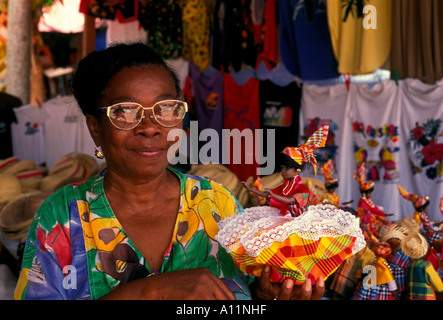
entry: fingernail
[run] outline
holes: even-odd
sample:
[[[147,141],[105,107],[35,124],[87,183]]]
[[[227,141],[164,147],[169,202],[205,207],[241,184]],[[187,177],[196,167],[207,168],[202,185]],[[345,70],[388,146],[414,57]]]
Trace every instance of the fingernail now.
[[[317,285],[320,287],[324,287],[324,281],[323,276],[320,276],[319,281],[318,279]]]
[[[312,286],[311,281],[310,279],[307,279],[305,283],[304,289],[306,292],[310,292],[312,290]]]
[[[265,266],[264,271],[265,272],[270,272],[270,266]]]
[[[292,279],[288,279],[288,281],[287,279],[285,285],[287,289],[291,289],[293,286],[293,281]]]

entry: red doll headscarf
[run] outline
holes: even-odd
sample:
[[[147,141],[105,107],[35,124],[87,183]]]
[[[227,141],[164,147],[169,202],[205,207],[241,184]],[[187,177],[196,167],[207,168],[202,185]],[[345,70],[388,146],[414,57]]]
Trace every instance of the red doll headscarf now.
[[[281,152],[287,155],[297,163],[301,165],[305,162],[310,162],[314,169],[315,175],[317,172],[317,162],[314,154],[314,150],[321,148],[325,146],[328,135],[329,129],[329,125],[325,125],[320,128],[309,138],[305,144],[301,144],[297,147],[287,147]]]

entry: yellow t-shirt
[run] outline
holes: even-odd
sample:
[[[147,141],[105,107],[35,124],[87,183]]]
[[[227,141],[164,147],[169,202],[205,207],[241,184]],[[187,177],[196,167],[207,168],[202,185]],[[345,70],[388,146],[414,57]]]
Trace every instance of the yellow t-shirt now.
[[[391,45],[391,10],[392,4],[391,0],[362,0],[362,9],[357,5],[358,1],[332,0],[327,0],[327,12],[333,50],[338,63],[338,69],[340,73],[354,75],[371,73],[382,66],[389,57]]]

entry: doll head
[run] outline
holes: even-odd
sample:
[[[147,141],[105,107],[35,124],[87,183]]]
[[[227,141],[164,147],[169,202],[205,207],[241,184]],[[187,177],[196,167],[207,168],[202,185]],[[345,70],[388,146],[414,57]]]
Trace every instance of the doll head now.
[[[388,242],[379,241],[373,248],[372,250],[377,257],[387,258],[391,253],[392,251],[392,249]]]
[[[429,205],[429,197],[427,196],[419,196],[407,191],[402,187],[398,185],[398,189],[402,197],[409,201],[411,201],[414,207],[417,212],[425,212],[427,209]]]
[[[283,178],[288,179],[293,177],[299,174],[303,169],[305,165],[305,163],[304,162],[300,164],[295,161],[292,159],[287,155],[283,153],[280,154],[280,159],[281,173],[283,177]]]
[[[301,167],[295,169],[301,171],[303,166],[307,162],[311,163],[314,169],[315,175],[317,171],[317,162],[314,153],[315,149],[321,148],[325,146],[328,135],[329,129],[329,125],[324,125],[314,132],[314,134],[309,138],[305,144],[301,144],[297,147],[286,147],[281,153],[289,157],[294,162]],[[293,165],[290,166],[293,167]]]

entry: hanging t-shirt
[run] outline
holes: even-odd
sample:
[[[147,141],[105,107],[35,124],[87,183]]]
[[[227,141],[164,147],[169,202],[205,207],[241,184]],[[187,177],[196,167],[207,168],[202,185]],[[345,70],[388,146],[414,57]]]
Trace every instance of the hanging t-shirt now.
[[[389,57],[391,45],[391,0],[363,0],[349,1],[327,0],[327,10],[328,22],[334,54],[338,63],[338,71],[343,74],[348,73],[352,75],[371,73],[376,69],[381,67]]]
[[[183,36],[182,11],[178,3],[174,0],[158,0],[154,1],[139,1],[138,19],[143,28],[147,31],[147,43],[161,56],[165,59],[174,59],[181,56]]]
[[[147,33],[145,29],[141,27],[139,21],[128,22],[126,23],[121,23],[115,20],[108,20],[107,24],[106,33],[106,42],[108,46],[113,43],[122,42],[146,42],[147,37]]]
[[[280,18],[281,53],[283,62],[290,72],[304,80],[316,80],[334,78],[340,76],[337,69],[338,65],[334,55],[331,43],[326,10],[325,2],[317,0],[307,1],[295,0],[297,1],[279,1],[280,11],[279,10]]]
[[[183,13],[182,17],[183,25],[183,43],[182,56],[185,58],[190,58],[193,63],[202,71],[206,70],[210,64],[210,24],[206,3],[204,0],[187,0],[183,6]]]
[[[48,168],[49,168],[58,160],[67,154],[76,151],[76,140],[79,117],[82,114],[75,100],[72,96],[61,96],[49,100],[43,103],[42,107],[50,116],[45,122],[44,145],[45,161]]]
[[[233,70],[238,72],[244,63],[255,68],[257,60],[257,47],[254,42],[254,38],[252,30],[252,23],[249,12],[250,9],[249,0],[244,3],[237,1],[217,0],[214,10],[212,40],[212,66],[217,69],[223,68],[227,73],[232,65]]]
[[[443,22],[443,1],[432,1],[412,0],[404,1],[398,0],[392,2],[392,12],[396,12],[392,17],[392,46],[390,60],[391,71],[395,71],[400,79],[410,78],[419,79],[425,83],[433,84],[443,77],[443,56],[442,52]]]
[[[190,78],[192,79],[193,93],[194,94],[192,108],[193,106],[193,112],[198,123],[198,128],[199,132],[205,129],[214,129],[220,139],[222,135],[223,123],[223,74],[219,71],[213,68],[208,69],[204,72],[200,72],[198,68],[191,61],[190,66]],[[222,147],[221,143],[218,143],[218,155],[217,159],[218,163],[222,163]],[[200,141],[199,147],[206,144],[206,141]]]
[[[255,78],[250,78],[243,86],[237,83],[230,74],[224,73],[223,79],[224,91],[223,90],[224,120],[224,128],[230,130],[230,133],[235,133],[232,129],[238,129],[240,133],[245,133],[245,135],[251,137],[254,141],[251,143],[246,142],[236,143],[232,140],[222,139],[221,140],[226,151],[229,147],[230,153],[230,159],[224,158],[224,163],[229,169],[235,173],[240,180],[245,181],[251,176],[256,178],[258,165],[255,154],[260,151],[255,148],[255,129],[260,129],[260,115],[259,92],[259,80]],[[235,163],[238,156],[240,156],[240,163]],[[225,150],[223,156],[227,156]]]
[[[17,123],[11,123],[11,131],[13,150],[13,155],[22,160],[33,160],[38,165],[44,164],[46,159],[44,152],[44,123],[50,116],[44,109],[36,105],[29,104],[14,109],[15,117],[16,115]]]
[[[298,146],[299,121],[301,90],[297,83],[293,82],[285,86],[280,86],[269,80],[260,81],[260,90],[259,94],[260,102],[260,125],[263,130],[263,134],[264,142],[268,142],[268,130],[274,130],[275,136],[275,140],[272,144],[272,150],[267,150],[268,143],[263,143],[263,151],[266,156],[272,151],[276,155],[280,153],[286,146]],[[276,171],[280,170],[279,164],[276,163]],[[277,155],[275,160],[278,160]]]
[[[273,69],[276,65],[278,61],[278,57],[277,28],[276,12],[277,0],[267,0],[265,4],[261,28],[259,29],[261,34],[259,42],[258,51],[258,57],[257,64],[263,61],[269,69]],[[254,25],[255,30],[257,30],[257,25]],[[251,18],[252,20],[252,13]]]
[[[327,86],[320,86],[313,84],[304,84],[302,89],[301,112],[302,123],[299,143],[303,143],[319,128],[323,125],[329,125],[329,132],[325,147],[314,151],[315,152],[319,168],[330,159],[332,159],[333,165],[333,177],[339,178],[339,185],[337,193],[342,201],[347,201],[354,200],[355,206],[359,197],[353,198],[353,182],[352,175],[353,159],[352,146],[353,148],[351,119],[347,115],[349,106],[346,102],[350,95],[344,83]],[[320,180],[325,178],[319,173],[316,177],[312,166],[307,165],[303,170],[303,176],[314,177]]]
[[[422,196],[429,196],[430,200],[428,215],[429,219],[441,220],[441,214],[439,206],[439,201],[443,194],[443,79],[434,84],[427,84],[417,79],[407,79],[399,82],[400,92],[400,102],[402,107],[401,116],[403,142],[406,150],[402,155],[402,176],[400,180],[400,185],[410,192]],[[402,212],[412,218],[414,209],[410,201],[403,200],[401,204]]]
[[[365,83],[351,85],[349,95],[349,113],[352,120],[353,132],[353,145],[355,166],[365,162],[366,172],[366,180],[375,181],[374,191],[371,199],[377,205],[383,207],[384,213],[395,213],[394,219],[400,217],[399,206],[400,197],[397,187],[401,171],[399,156],[401,151],[400,138],[400,116],[399,91],[394,81],[388,80],[374,84],[371,88]],[[359,197],[359,188],[354,180],[354,198]]]

